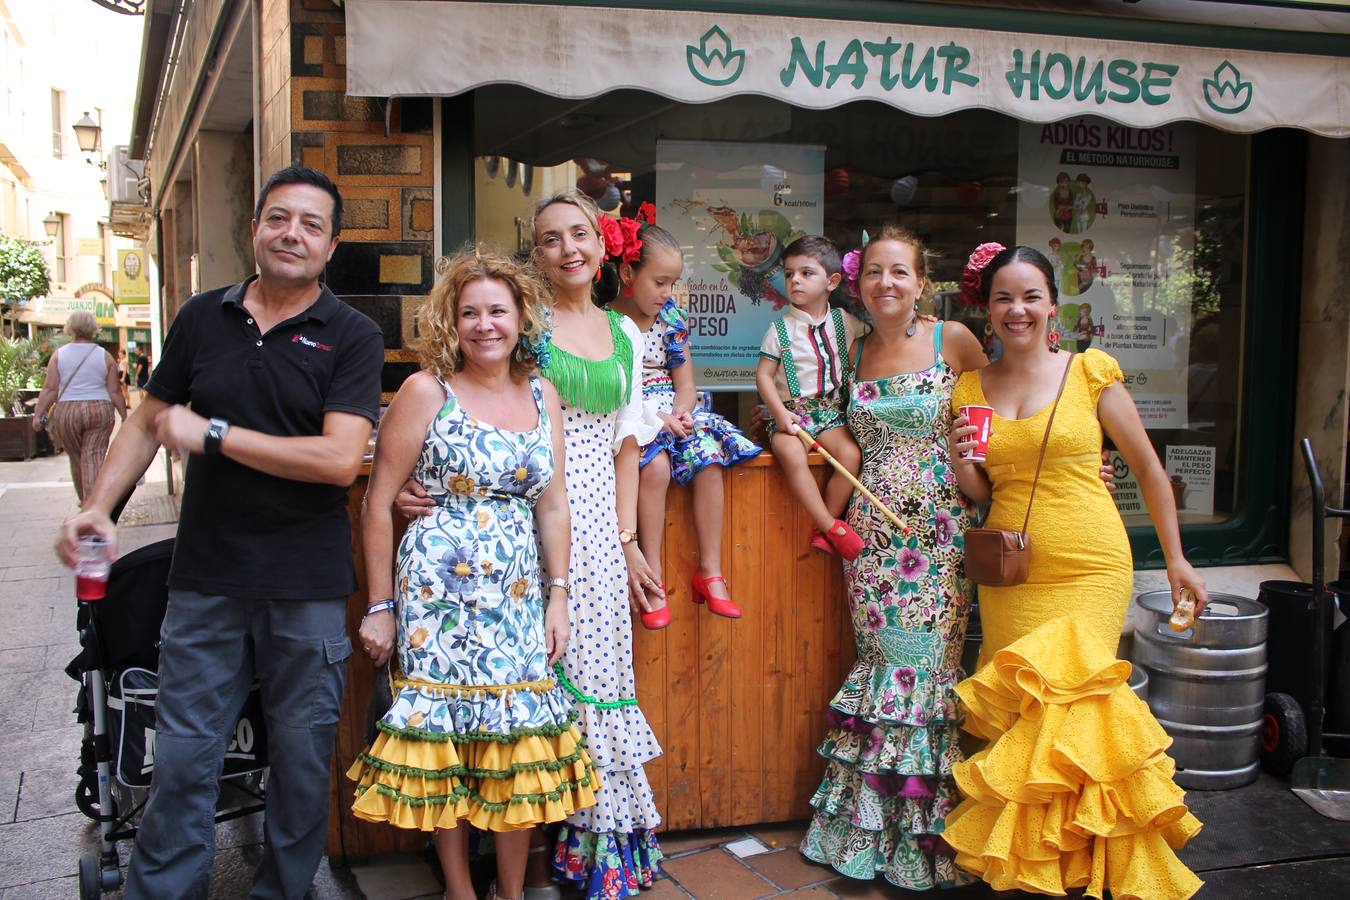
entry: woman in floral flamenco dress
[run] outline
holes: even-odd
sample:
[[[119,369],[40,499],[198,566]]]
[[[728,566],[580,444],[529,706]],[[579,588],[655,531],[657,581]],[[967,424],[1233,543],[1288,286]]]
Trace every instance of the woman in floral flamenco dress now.
[[[479,251],[460,254],[438,279],[420,319],[424,335],[420,350],[424,370],[406,380],[382,422],[362,530],[371,601],[361,626],[361,642],[378,666],[397,648],[393,705],[377,724],[380,733],[347,772],[357,784],[353,813],[360,818],[433,833],[450,900],[475,898],[468,867],[467,825],[496,833],[498,869],[493,898],[521,898],[528,847],[534,826],[557,821],[595,803],[599,780],[575,723],[576,711],[549,669],[568,643],[568,582],[559,574],[549,580],[546,600],[541,591],[541,558],[550,573],[566,572],[569,555],[568,513],[561,470],[561,413],[556,392],[536,375],[528,339],[542,329],[544,291],[531,275],[508,258]],[[434,509],[411,523],[399,544],[395,582],[391,506],[410,471],[427,491]]]
[[[907,524],[899,531],[870,501],[855,495],[846,519],[864,541],[863,553],[844,566],[858,658],[826,714],[831,728],[818,751],[828,760],[824,779],[810,802],[816,811],[801,848],[803,854],[852,878],[871,879],[880,875],[894,885],[915,891],[961,883],[963,877],[941,841],[945,818],[958,800],[950,773],[959,759],[956,687],[972,593],[963,575],[963,533],[972,513],[952,474],[945,437],[951,420],[950,391],[960,371],[986,364],[979,342],[963,325],[920,319],[916,306],[928,286],[927,260],[920,240],[906,230],[887,225],[863,250],[855,268],[852,252],[843,263],[873,319],[874,331],[854,343],[855,381],[848,388],[847,422],[864,454],[860,480]]]

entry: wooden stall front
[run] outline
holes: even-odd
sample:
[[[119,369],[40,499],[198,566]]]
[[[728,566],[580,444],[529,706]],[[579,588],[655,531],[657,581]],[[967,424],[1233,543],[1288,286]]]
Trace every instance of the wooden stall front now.
[[[666,753],[645,766],[667,830],[777,822],[809,817],[809,800],[825,767],[815,751],[825,731],[824,712],[855,656],[843,591],[841,561],[808,548],[810,521],[790,495],[773,461],[766,455],[725,471],[724,573],[745,616],[737,622],[717,617],[690,601],[689,581],[698,557],[688,489],[671,488],[663,554],[665,582],[672,587],[672,625],[652,633],[635,624],[635,662],[639,703]],[[366,743],[375,670],[359,649],[352,657],[338,737],[327,850],[333,858],[356,858],[423,847],[427,835],[364,822],[351,817],[352,783],[343,774]],[[354,637],[366,604],[364,563],[356,549],[358,591],[349,599],[348,628]],[[352,487],[349,504],[354,532],[358,534],[365,477]],[[821,481],[827,473],[823,461],[815,459],[812,467]]]

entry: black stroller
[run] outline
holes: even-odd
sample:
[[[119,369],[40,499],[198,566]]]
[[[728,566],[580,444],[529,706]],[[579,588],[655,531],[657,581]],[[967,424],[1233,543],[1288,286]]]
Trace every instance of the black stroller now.
[[[126,554],[112,565],[105,599],[81,603],[77,621],[83,650],[66,668],[66,673],[83,684],[76,708],[85,728],[75,802],[82,813],[100,824],[100,852],[84,854],[79,861],[80,900],[93,900],[122,886],[116,842],[134,837],[147,798],[153,770],[159,634],[167,603],[167,580],[174,542],[171,538]],[[268,743],[256,684],[242,711],[225,758],[216,821],[223,822],[263,810],[263,785]]]

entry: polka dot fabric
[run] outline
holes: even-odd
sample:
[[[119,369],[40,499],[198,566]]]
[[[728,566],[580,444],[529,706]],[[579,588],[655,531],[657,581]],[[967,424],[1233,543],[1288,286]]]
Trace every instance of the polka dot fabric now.
[[[633,662],[633,622],[628,601],[627,568],[618,536],[614,450],[628,428],[640,439],[651,437],[639,422],[625,420],[641,415],[640,383],[636,377],[631,383],[638,401],[610,414],[597,414],[563,403],[567,491],[571,523],[571,638],[562,661],[566,678],[580,693],[606,703],[636,696]],[[569,818],[554,856],[557,875],[583,888],[588,896],[613,900],[650,885],[660,852],[650,831],[661,823],[643,764],[663,753],[641,710],[635,704],[605,710],[579,700],[580,726],[603,786],[595,806]],[[641,339],[635,326],[625,320],[623,333],[636,345]],[[643,847],[642,854],[615,852],[615,847]],[[641,871],[631,871],[635,857],[641,857]]]

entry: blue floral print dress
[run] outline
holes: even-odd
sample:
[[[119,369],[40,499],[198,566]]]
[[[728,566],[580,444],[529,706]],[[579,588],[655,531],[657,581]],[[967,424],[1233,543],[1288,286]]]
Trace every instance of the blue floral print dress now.
[[[461,818],[484,830],[507,831],[560,820],[594,803],[600,783],[575,722],[578,716],[567,694],[554,680],[547,664],[540,562],[532,508],[555,475],[552,434],[539,379],[530,379],[539,422],[530,432],[512,432],[475,420],[458,402],[445,381],[446,400],[429,427],[414,476],[437,504],[431,515],[415,519],[404,533],[397,555],[398,642],[393,705],[379,722],[376,742],[358,757],[348,773],[358,783],[353,813],[362,818],[423,830],[455,827]]]
[[[864,551],[853,561],[843,563],[858,658],[826,712],[830,729],[818,752],[828,761],[824,779],[810,802],[816,811],[801,848],[804,855],[853,878],[870,879],[879,874],[901,888],[920,890],[966,882],[940,838],[946,817],[959,800],[950,772],[961,757],[958,747],[959,712],[954,687],[962,678],[960,663],[973,589],[964,576],[964,531],[974,512],[957,486],[948,455],[946,436],[952,417],[950,398],[956,375],[941,357],[941,322],[934,325],[934,364],[925,370],[848,385],[847,421],[864,455],[860,480],[906,524],[900,532],[869,502],[855,494],[846,519],[863,539]],[[865,338],[857,340],[855,372]]]
[[[672,479],[678,484],[687,485],[698,472],[711,465],[731,466],[759,455],[763,451],[726,418],[709,410],[696,407],[692,412],[695,425],[693,433],[682,440],[663,428],[654,440],[643,447],[640,465],[644,466],[662,452],[669,453]],[[644,336],[642,368],[644,402],[654,411],[670,415],[674,411],[675,395],[670,369],[689,363],[689,333],[686,314],[672,298],[667,300]]]

